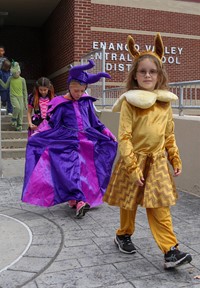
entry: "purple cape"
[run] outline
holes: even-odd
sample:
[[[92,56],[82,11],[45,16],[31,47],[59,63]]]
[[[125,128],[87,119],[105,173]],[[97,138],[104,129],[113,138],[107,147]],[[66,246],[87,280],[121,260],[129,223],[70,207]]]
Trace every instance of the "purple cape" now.
[[[74,199],[78,201],[86,201],[93,207],[102,203],[102,199],[108,184],[117,150],[117,143],[107,136],[102,133],[105,127],[96,116],[93,105],[94,98],[84,95],[77,101],[66,100],[63,96],[55,97],[50,103],[49,109],[50,117],[48,130],[41,132],[30,137],[27,144],[24,183],[22,197],[22,201],[33,205],[44,206],[48,207]]]

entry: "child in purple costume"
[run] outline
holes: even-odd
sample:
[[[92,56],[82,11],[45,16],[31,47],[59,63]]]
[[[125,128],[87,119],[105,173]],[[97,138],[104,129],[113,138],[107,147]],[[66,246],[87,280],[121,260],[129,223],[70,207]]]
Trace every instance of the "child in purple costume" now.
[[[100,205],[109,181],[113,164],[117,150],[117,143],[115,137],[96,116],[93,104],[96,99],[84,93],[88,85],[97,82],[102,77],[110,77],[108,73],[89,74],[83,70],[91,69],[94,65],[93,61],[89,60],[89,64],[74,67],[70,69],[70,73],[68,81],[69,87],[69,92],[65,95],[55,97],[50,103],[48,112],[50,119],[45,131],[43,131],[30,137],[27,144],[25,172],[22,201],[35,205],[44,206],[50,206],[69,201],[69,205],[76,208],[76,217],[79,218],[83,217],[90,207]]]

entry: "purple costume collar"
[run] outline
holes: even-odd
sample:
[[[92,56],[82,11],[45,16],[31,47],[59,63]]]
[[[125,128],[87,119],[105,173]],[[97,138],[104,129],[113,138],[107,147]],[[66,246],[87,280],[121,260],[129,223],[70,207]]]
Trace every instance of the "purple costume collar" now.
[[[64,95],[60,96],[57,96],[50,101],[48,107],[49,107],[48,109],[48,113],[50,113],[58,106],[64,103],[70,102],[74,101],[69,99],[64,98]],[[86,94],[83,94],[79,100],[77,100],[77,102],[87,99],[91,99],[93,102],[97,100],[97,99]]]

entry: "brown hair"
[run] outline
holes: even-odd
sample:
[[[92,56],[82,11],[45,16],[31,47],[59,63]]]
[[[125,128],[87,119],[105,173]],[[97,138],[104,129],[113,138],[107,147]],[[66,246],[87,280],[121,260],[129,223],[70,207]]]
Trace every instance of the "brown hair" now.
[[[156,65],[158,73],[158,79],[155,89],[161,89],[165,90],[169,89],[168,86],[168,77],[165,69],[163,65],[161,65],[159,60],[154,56],[149,54],[147,54],[140,56],[141,57],[135,59],[131,68],[128,75],[126,83],[126,87],[127,91],[130,90],[139,89],[137,80],[135,79],[136,77],[137,70],[140,62],[144,60],[145,59],[150,59]]]
[[[1,69],[4,70],[2,69],[8,68],[10,71],[11,66],[11,62],[7,59],[5,59],[2,63]]]
[[[33,89],[34,102],[33,103],[34,109],[38,109],[39,107],[39,100],[40,96],[38,88],[41,87],[39,86],[45,87],[49,89],[47,95],[50,100],[55,97],[54,88],[52,84],[49,79],[45,77],[42,77],[37,80]]]

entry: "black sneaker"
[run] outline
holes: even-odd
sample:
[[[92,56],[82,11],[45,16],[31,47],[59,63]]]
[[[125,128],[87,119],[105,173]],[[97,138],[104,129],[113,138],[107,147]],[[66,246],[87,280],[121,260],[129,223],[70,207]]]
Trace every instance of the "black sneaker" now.
[[[88,212],[90,208],[90,205],[88,203],[81,201],[79,201],[76,206],[76,218],[80,219],[81,218],[87,213],[85,212]]]
[[[131,236],[129,235],[116,235],[116,236],[114,240],[115,243],[118,247],[121,252],[128,254],[136,253],[136,249],[134,245],[131,240]]]
[[[178,245],[176,245],[170,249],[171,250],[167,252],[164,257],[165,261],[164,266],[165,269],[169,269],[172,268],[185,264],[190,263],[192,260],[192,258],[190,254],[189,253],[185,253],[180,251],[176,248]]]

